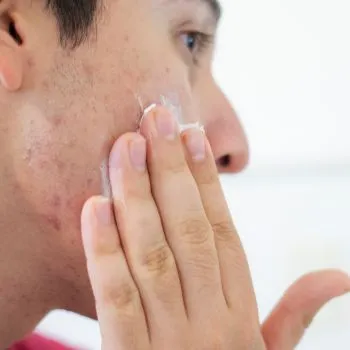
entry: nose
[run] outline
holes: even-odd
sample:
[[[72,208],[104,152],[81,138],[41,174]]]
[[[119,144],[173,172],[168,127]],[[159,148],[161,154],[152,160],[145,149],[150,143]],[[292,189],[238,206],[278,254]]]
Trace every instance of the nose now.
[[[242,126],[235,111],[221,90],[217,90],[215,96],[211,95],[212,99],[211,102],[207,104],[205,115],[207,116],[205,122],[207,136],[212,148],[213,153],[215,157],[218,170],[221,173],[237,173],[243,170],[247,165],[249,161],[249,149],[247,139]]]

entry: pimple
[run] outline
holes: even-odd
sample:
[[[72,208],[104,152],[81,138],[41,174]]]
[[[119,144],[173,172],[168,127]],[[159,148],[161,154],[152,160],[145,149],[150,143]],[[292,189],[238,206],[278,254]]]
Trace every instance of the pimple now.
[[[72,208],[72,199],[70,198],[68,200],[67,198],[66,204],[67,209],[68,208]]]
[[[92,186],[93,180],[92,178],[88,178],[87,181],[87,188],[90,188],[91,184]]]
[[[39,160],[38,163],[38,169],[42,170],[45,169],[49,168],[49,162],[46,160]]]
[[[60,115],[54,115],[52,118],[52,123],[54,127],[58,127],[62,124],[63,120],[63,117]]]
[[[50,203],[53,208],[58,209],[56,208],[60,207],[61,203],[61,199],[59,195],[57,194],[53,195],[53,196],[51,200],[51,203]]]
[[[55,162],[58,170],[61,174],[66,168],[66,164],[63,161],[59,160],[56,160]]]
[[[35,62],[33,58],[31,57],[29,57],[27,61],[28,65],[29,68],[33,68],[35,66]]]
[[[50,85],[49,81],[48,80],[44,80],[43,82],[43,86],[45,91],[49,91]]]
[[[63,183],[66,193],[68,193],[70,191],[71,187],[71,182],[68,180],[64,182],[64,185]]]
[[[60,231],[62,226],[61,222],[57,216],[55,215],[46,215],[45,218],[48,223],[57,231]]]
[[[94,69],[92,65],[85,63],[83,65],[83,69],[85,72],[87,76],[89,76],[93,75],[94,71]]]
[[[76,143],[76,139],[71,139],[67,142],[67,146],[72,149],[73,148],[75,147]],[[83,130],[86,131],[86,126],[85,127],[84,125]]]

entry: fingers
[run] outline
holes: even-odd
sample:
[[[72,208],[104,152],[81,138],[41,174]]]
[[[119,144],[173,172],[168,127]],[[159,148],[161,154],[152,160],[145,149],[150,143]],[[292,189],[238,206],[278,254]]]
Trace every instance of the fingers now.
[[[140,293],[151,335],[156,334],[161,334],[168,339],[172,339],[172,344],[175,344],[174,333],[185,332],[184,328],[187,320],[180,282],[174,257],[165,237],[160,216],[152,195],[149,176],[146,167],[146,140],[140,135],[131,133],[122,136],[116,143],[112,150],[110,160],[110,178],[117,221],[123,246],[131,272]]]
[[[100,325],[104,349],[147,349],[149,342],[147,326],[139,294],[131,275],[119,240],[112,211],[111,203],[107,199],[99,198],[92,198],[84,205],[81,222],[82,226],[83,241],[87,262],[88,271],[96,302],[97,313]]]
[[[217,307],[225,302],[222,292],[220,273],[212,228],[206,215],[198,188],[186,161],[179,129],[174,118],[165,108],[159,107],[150,112],[145,118],[141,127],[141,131],[148,141],[148,166],[152,190],[162,221],[163,226],[167,239],[175,257],[179,272],[186,305],[189,314],[202,314],[207,311],[203,308],[203,300],[211,300],[213,305]],[[198,158],[206,157],[199,148]]]
[[[186,154],[189,166],[198,187],[203,205],[208,219],[214,232],[215,241],[220,267],[223,291],[228,305],[233,308],[237,308],[237,303],[241,304],[246,302],[246,305],[255,305],[255,298],[252,286],[249,269],[245,254],[239,237],[233,223],[231,216],[221,185],[216,166],[215,160],[208,141],[200,130],[190,129],[183,134],[184,144],[187,145]],[[200,138],[207,157],[201,158],[196,156],[196,145]]]
[[[290,287],[280,302],[263,325],[262,330],[266,345],[268,350],[293,350],[300,341],[306,330],[319,310],[329,301],[350,291],[350,279],[348,275],[342,272],[333,270],[328,270],[309,274],[303,277]]]

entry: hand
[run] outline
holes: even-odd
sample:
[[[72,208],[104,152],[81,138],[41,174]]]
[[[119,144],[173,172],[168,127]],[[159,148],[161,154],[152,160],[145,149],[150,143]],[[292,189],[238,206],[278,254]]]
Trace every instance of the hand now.
[[[158,107],[146,115],[141,128],[141,134],[132,133],[124,135],[114,145],[110,158],[109,172],[113,196],[113,204],[108,198],[96,197],[87,200],[82,213],[82,230],[88,270],[94,294],[104,350],[188,350],[198,349],[245,350],[291,350],[298,341],[306,324],[318,307],[330,298],[350,288],[349,278],[341,273],[329,271],[330,279],[323,280],[324,275],[320,275],[326,290],[312,289],[314,276],[294,286],[261,329],[248,265],[221,188],[213,155],[204,134],[199,130],[189,130],[180,135],[174,119],[166,109]],[[334,281],[334,286],[327,285],[329,280]]]

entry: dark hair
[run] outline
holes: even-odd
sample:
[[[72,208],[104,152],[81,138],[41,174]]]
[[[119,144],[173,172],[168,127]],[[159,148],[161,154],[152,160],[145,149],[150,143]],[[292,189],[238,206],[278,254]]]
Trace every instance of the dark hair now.
[[[73,48],[77,47],[89,37],[91,29],[95,22],[98,3],[102,0],[46,0],[48,9],[53,12],[57,20],[61,44],[66,47],[69,46]]]

